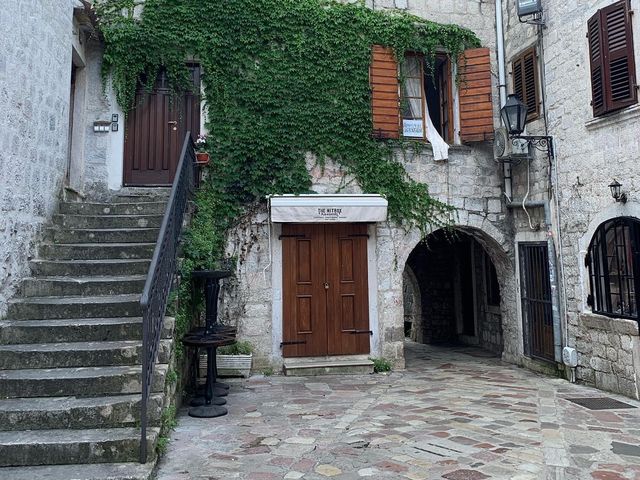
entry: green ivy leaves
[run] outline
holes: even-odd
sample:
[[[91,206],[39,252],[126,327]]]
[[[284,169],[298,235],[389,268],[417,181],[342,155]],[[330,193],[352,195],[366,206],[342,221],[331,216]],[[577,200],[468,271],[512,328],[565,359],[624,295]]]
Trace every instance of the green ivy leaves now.
[[[103,75],[112,77],[118,101],[125,110],[132,107],[139,78],[153,79],[160,67],[166,69],[174,91],[179,93],[189,82],[185,61],[196,58],[202,66],[212,162],[208,181],[197,195],[198,209],[185,244],[186,269],[211,266],[224,254],[225,234],[246,206],[274,193],[301,193],[309,191],[312,183],[304,160],[307,153],[315,154],[321,163],[328,157],[340,163],[348,174],[353,174],[365,192],[387,195],[391,218],[407,226],[425,229],[430,225],[448,223],[449,207],[431,198],[425,185],[411,180],[395,157],[399,143],[372,139],[369,69],[372,44],[390,45],[400,54],[408,50],[419,51],[431,59],[438,48],[446,50],[454,57],[465,48],[480,46],[475,34],[458,26],[436,24],[405,13],[373,11],[359,3],[345,3],[323,0],[146,0],[141,16],[134,15],[134,0],[105,0],[96,4],[105,41]]]

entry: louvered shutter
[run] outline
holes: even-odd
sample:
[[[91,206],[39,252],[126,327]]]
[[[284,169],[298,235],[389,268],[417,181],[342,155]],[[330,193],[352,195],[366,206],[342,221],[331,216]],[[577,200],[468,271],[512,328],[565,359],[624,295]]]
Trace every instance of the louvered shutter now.
[[[468,49],[461,55],[458,64],[459,82],[460,118],[460,137],[463,142],[473,142],[489,140],[493,139],[494,132],[490,59],[490,52],[488,48]]]
[[[534,47],[531,48],[517,58],[513,60],[512,65],[513,73],[514,93],[527,107],[528,114],[527,119],[528,121],[538,117],[539,113],[539,101],[537,83],[538,85],[537,74],[537,61]]]
[[[629,0],[623,0],[601,10],[601,22],[604,34],[604,64],[607,88],[607,96],[608,110],[616,110],[635,103],[637,98],[635,84],[635,68],[633,54],[633,47],[629,9]]]
[[[606,109],[605,103],[603,66],[602,43],[602,32],[600,20],[600,12],[597,12],[588,22],[588,34],[590,65],[590,71],[592,91],[592,106],[594,116],[598,116],[604,113]]]
[[[536,57],[535,51],[533,48],[531,51],[526,53],[523,59],[523,72],[524,94],[523,102],[527,105],[528,113],[528,118],[530,119],[538,116],[538,105],[539,105],[537,89],[537,80]]]
[[[375,44],[372,48],[372,59],[370,69],[370,78],[372,109],[373,135],[380,138],[390,138],[395,139],[399,138],[400,128],[399,90],[398,71],[397,63],[392,49],[380,46]]]
[[[598,11],[588,22],[588,35],[592,92],[592,105],[595,117],[637,103],[637,95],[629,0],[622,0]]]

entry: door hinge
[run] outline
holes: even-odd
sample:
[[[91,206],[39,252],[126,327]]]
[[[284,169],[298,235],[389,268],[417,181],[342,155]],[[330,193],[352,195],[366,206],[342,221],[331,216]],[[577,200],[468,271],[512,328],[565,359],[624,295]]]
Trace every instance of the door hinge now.
[[[285,238],[307,238],[305,234],[280,234],[278,238],[280,239]]]
[[[356,334],[368,334],[372,336],[373,335],[373,331],[369,330],[359,330],[353,329],[355,330],[346,330],[345,333]]]
[[[294,345],[305,344],[307,343],[306,340],[303,340],[299,341],[284,341],[280,343],[280,348],[284,347],[282,346]]]

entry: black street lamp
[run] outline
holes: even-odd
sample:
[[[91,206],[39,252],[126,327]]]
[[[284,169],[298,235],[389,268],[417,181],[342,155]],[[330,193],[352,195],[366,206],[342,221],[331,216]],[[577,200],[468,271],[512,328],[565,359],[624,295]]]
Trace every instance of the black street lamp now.
[[[525,104],[520,101],[516,95],[510,94],[505,104],[501,110],[501,114],[502,120],[510,136],[519,135],[523,132],[525,127],[527,114],[527,108]]]
[[[521,135],[525,128],[528,111],[527,106],[514,94],[510,94],[505,104],[501,110],[501,117],[503,122],[512,141],[513,145],[517,145],[517,140],[523,140],[527,143],[527,148],[533,147],[541,151],[546,151],[550,162],[554,157],[553,142],[551,136],[537,136]]]
[[[626,203],[627,199],[627,195],[621,189],[622,186],[615,178],[609,186],[611,193],[612,197],[616,200],[616,202]]]

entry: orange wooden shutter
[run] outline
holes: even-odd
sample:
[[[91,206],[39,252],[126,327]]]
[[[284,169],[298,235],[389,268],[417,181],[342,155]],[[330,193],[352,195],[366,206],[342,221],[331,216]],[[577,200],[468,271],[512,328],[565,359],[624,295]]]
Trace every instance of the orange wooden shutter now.
[[[370,77],[373,127],[373,133],[375,137],[398,139],[400,131],[399,87],[397,63],[392,49],[380,46],[375,44],[372,48],[372,59],[370,69]]]
[[[491,73],[490,64],[490,52],[488,48],[478,48],[464,51],[460,57],[458,65],[459,79],[460,123],[460,137],[463,142],[475,142],[493,139],[494,134]]]

